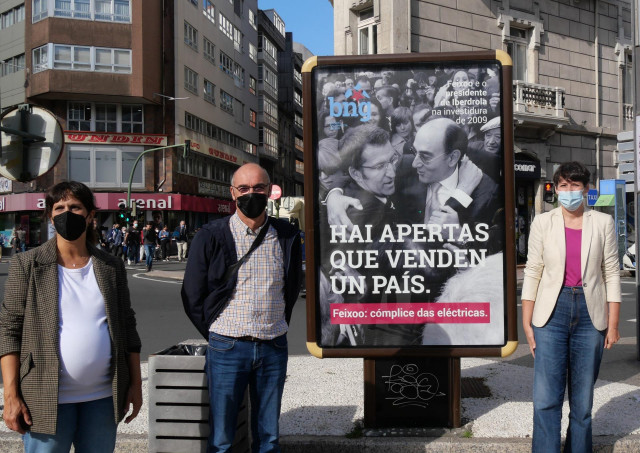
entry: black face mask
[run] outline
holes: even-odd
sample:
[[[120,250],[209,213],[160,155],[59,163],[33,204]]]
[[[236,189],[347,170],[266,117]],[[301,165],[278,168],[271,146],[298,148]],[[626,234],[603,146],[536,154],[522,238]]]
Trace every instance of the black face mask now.
[[[238,209],[247,217],[251,219],[258,218],[265,211],[267,204],[267,195],[260,193],[250,193],[241,196],[236,199]]]
[[[86,217],[69,211],[66,211],[52,218],[53,220],[56,231],[60,236],[69,241],[73,241],[79,238],[87,230]]]

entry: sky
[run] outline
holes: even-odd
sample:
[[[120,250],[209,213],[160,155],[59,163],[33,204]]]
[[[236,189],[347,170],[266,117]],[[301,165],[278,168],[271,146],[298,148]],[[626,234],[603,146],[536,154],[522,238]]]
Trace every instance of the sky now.
[[[275,9],[285,23],[286,31],[293,33],[293,40],[306,46],[314,55],[333,55],[333,8],[328,0],[258,0],[258,8],[264,10]]]

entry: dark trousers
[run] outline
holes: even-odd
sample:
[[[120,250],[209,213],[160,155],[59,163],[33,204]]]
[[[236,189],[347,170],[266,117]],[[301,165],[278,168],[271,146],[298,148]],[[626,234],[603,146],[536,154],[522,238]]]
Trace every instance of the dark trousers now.
[[[168,253],[169,241],[168,239],[164,239],[160,241],[161,250],[162,254],[161,258],[163,259],[167,259]]]

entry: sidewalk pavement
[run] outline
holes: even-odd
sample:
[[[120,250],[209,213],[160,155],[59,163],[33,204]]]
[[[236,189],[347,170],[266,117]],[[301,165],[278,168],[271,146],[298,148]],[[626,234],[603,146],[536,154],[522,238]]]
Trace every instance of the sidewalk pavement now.
[[[494,452],[529,452],[531,448],[533,361],[526,345],[520,345],[512,356],[505,359],[489,358],[465,358],[461,360],[462,378],[480,378],[490,391],[490,396],[481,398],[462,398],[463,428],[454,429],[397,430],[361,430],[361,421],[364,415],[363,400],[363,359],[320,359],[310,356],[290,356],[281,414],[281,442],[283,452],[318,453],[338,450],[342,453],[383,452]],[[635,338],[624,338],[610,351],[606,351],[595,391],[593,414],[594,452],[640,452],[640,365],[635,359]],[[129,425],[120,424],[116,452],[147,452],[148,410],[148,371],[146,361],[143,365],[143,383],[144,403],[138,417]],[[0,453],[22,452],[20,437],[2,425],[0,429]],[[562,428],[565,433],[568,423],[568,404],[564,402]],[[156,277],[177,278],[182,275],[157,274],[164,271],[151,271]]]

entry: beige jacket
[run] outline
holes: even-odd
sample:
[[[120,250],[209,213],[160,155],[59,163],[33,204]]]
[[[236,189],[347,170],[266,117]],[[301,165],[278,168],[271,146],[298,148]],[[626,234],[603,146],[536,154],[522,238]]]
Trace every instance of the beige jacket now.
[[[528,258],[524,274],[522,293],[522,299],[535,301],[532,324],[537,327],[544,326],[551,315],[564,282],[566,255],[564,224],[561,208],[556,208],[549,212],[537,215],[532,223],[529,238]],[[594,327],[599,330],[606,330],[608,321],[608,302],[621,302],[619,261],[614,221],[610,215],[591,210],[585,210],[583,218],[581,252],[581,272],[584,292],[589,314]]]

